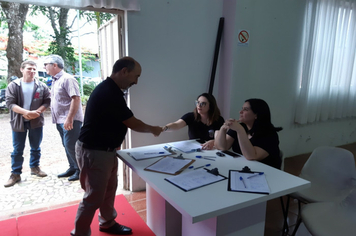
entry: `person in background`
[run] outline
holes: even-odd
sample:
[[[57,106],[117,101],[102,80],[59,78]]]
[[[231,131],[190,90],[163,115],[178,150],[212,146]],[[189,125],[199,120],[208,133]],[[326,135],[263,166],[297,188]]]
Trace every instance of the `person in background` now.
[[[271,116],[268,104],[262,99],[253,98],[245,101],[240,112],[240,117],[238,120],[232,119],[227,120],[217,133],[215,139],[216,148],[222,150],[227,150],[231,148],[235,152],[243,155],[247,160],[256,160],[276,168],[280,170],[282,161],[280,155],[278,131],[283,129],[280,127],[274,127],[271,121]]]
[[[64,62],[61,56],[55,55],[50,55],[45,58],[44,63],[44,67],[47,73],[53,77],[51,88],[51,104],[52,122],[55,123],[60,135],[66,154],[69,165],[69,169],[63,173],[58,175],[59,178],[68,177],[68,181],[74,181],[79,179],[80,170],[79,170],[75,155],[75,144],[78,139],[83,120],[83,113],[78,82],[73,76],[64,71]]]
[[[197,97],[197,99],[195,102],[196,106],[193,112],[190,112],[184,115],[178,120],[172,123],[167,124],[163,127],[163,131],[167,131],[178,130],[188,125],[188,133],[189,139],[198,139],[199,142],[202,142],[202,149],[209,150],[214,149],[214,135],[215,131],[220,129],[220,127],[224,124],[224,120],[221,115],[215,99],[213,95],[207,93],[203,93]]]
[[[151,133],[155,136],[159,136],[162,131],[162,127],[149,125],[136,118],[128,107],[124,98],[124,94],[122,90],[126,90],[138,82],[138,79],[141,74],[141,65],[131,57],[125,57],[116,61],[113,67],[111,76],[99,84],[92,93],[88,101],[85,113],[84,123],[80,133],[79,139],[76,145],[76,156],[81,170],[80,177],[81,186],[85,191],[83,199],[79,205],[75,221],[75,227],[71,234],[76,236],[91,235],[90,227],[92,220],[97,209],[99,208],[99,230],[110,234],[121,235],[127,235],[132,233],[132,229],[116,222],[115,220],[117,213],[114,207],[115,196],[117,187],[117,181],[118,161],[116,155],[116,150],[119,149],[125,137],[128,128],[138,132]]]
[[[12,165],[12,173],[8,181],[4,186],[9,187],[20,181],[21,181],[22,167],[24,160],[23,153],[25,146],[26,137],[28,133],[30,148],[30,161],[31,175],[35,175],[39,177],[44,177],[48,175],[39,168],[40,163],[41,151],[40,145],[42,141],[44,120],[43,112],[50,106],[50,92],[47,86],[36,78],[35,78],[37,67],[36,63],[32,61],[26,61],[21,64],[20,69],[24,77],[12,81],[8,86],[6,90],[6,104],[10,112],[11,118],[10,122],[12,130],[13,144],[14,149],[11,155]]]

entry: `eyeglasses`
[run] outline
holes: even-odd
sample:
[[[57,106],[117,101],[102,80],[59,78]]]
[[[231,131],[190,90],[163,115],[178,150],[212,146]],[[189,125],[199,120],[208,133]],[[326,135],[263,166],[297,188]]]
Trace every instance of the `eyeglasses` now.
[[[205,102],[200,102],[196,100],[195,102],[196,106],[203,107],[204,107],[208,104]]]
[[[53,63],[44,63],[45,68],[48,64],[52,64],[53,66]]]

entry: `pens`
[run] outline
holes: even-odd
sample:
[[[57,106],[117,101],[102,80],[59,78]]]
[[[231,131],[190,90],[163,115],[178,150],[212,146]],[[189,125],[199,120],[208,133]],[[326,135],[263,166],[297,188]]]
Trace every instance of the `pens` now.
[[[210,158],[204,157],[202,158],[204,159],[212,161],[216,161],[215,160]]]
[[[200,155],[196,156],[196,158],[217,158],[214,156],[198,156]]]
[[[208,164],[198,167],[194,168],[194,170],[201,168],[210,166],[212,164]]]
[[[246,185],[243,178],[242,177],[241,175],[240,178],[240,179],[243,183],[245,188],[246,188]]]
[[[248,179],[261,175],[265,174],[262,172],[259,173],[255,174],[248,177],[246,178]]]
[[[191,149],[192,152],[201,152],[201,149],[199,148],[195,149]]]
[[[150,153],[144,153],[144,155],[157,154],[164,154],[164,152],[154,152]]]

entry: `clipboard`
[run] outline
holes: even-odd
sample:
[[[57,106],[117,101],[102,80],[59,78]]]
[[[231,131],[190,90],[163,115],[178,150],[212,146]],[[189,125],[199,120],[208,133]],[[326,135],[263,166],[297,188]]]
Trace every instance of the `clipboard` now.
[[[168,143],[166,144],[185,153],[198,152],[202,151],[201,150],[201,144],[195,140],[187,140],[183,141],[181,141],[170,143]]]
[[[243,192],[252,193],[265,194],[269,194],[270,192],[269,186],[264,173],[262,172],[256,172],[252,171],[246,166],[241,170],[229,170],[228,191]]]
[[[205,186],[218,182],[225,180],[227,177],[220,175],[217,168],[215,168],[211,170],[204,168],[205,169],[194,170],[185,173],[178,176],[174,176],[164,179],[184,191],[186,192]]]
[[[174,175],[178,175],[179,174],[189,166],[196,161],[193,159],[185,159],[181,154],[177,157],[167,156],[162,158],[150,165],[145,168],[144,169],[144,170],[159,173]]]

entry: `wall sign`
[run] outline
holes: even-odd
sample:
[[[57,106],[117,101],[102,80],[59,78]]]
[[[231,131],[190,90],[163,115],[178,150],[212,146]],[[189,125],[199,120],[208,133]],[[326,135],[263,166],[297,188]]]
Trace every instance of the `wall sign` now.
[[[249,31],[245,30],[239,30],[238,33],[238,45],[241,46],[248,46],[250,37],[250,35]]]

